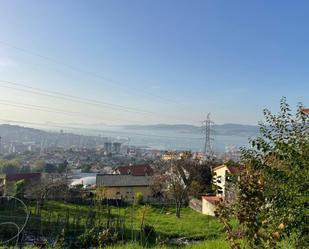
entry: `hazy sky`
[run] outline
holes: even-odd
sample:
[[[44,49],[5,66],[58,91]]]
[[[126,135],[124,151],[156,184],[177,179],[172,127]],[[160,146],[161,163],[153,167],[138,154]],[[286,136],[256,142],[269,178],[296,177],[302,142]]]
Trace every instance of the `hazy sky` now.
[[[185,123],[198,124],[209,111],[215,123],[232,123],[255,124],[262,119],[262,109],[266,107],[276,112],[281,96],[286,96],[290,104],[294,106],[300,101],[308,105],[309,75],[309,1],[269,1],[188,0],[136,1],[132,0],[90,1],[65,0],[33,1],[0,0],[0,119],[34,122],[79,123],[137,124],[154,123]],[[51,93],[55,91],[72,97]]]

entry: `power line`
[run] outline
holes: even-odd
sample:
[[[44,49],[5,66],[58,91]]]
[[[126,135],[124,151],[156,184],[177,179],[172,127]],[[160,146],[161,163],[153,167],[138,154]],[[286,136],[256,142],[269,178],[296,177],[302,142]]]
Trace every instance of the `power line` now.
[[[30,86],[28,85],[15,82],[11,81],[3,80],[0,79],[0,82],[7,84],[8,85],[0,85],[1,88],[5,88],[16,91],[25,92],[41,96],[47,96],[45,97],[55,98],[67,101],[73,102],[90,105],[98,107],[102,107],[106,108],[106,107],[117,110],[122,111],[134,113],[142,115],[151,115],[166,116],[167,118],[171,118],[171,115],[164,115],[160,113],[157,113],[141,109],[129,107],[121,105],[118,105],[106,102],[99,101],[81,97],[73,95],[65,94],[59,92],[47,90]]]
[[[0,80],[0,82],[2,82],[6,84],[11,85],[18,86],[16,87],[15,87],[0,85],[0,87],[31,93],[35,94],[40,95],[57,98],[85,104],[107,107],[120,110],[139,113],[145,114],[150,112],[145,110],[114,104],[90,99],[72,95],[64,94],[59,92],[47,90],[45,90],[38,88],[32,87],[28,85],[18,83],[10,81],[2,80]],[[17,87],[27,88],[25,89],[21,89]],[[31,89],[33,90],[28,90]]]
[[[76,117],[76,116],[84,118],[96,119],[102,119],[102,117],[100,116],[87,113],[79,112],[64,110],[56,108],[52,108],[45,106],[35,105],[18,102],[0,99],[0,104],[3,105],[19,108],[30,110],[35,110],[39,111],[46,112],[50,113],[51,112],[59,114],[68,115]],[[122,119],[110,119],[108,120],[104,119],[104,121],[126,121],[133,122],[128,120]]]
[[[166,101],[171,102],[175,102],[173,101],[162,97],[146,91],[144,90],[138,89],[131,87],[126,86],[125,84],[119,81],[117,81],[108,77],[103,76],[93,72],[62,62],[56,59],[31,51],[27,49],[21,48],[3,41],[0,41],[0,44],[9,47],[27,54],[29,54],[51,62],[55,64],[60,64],[58,65],[64,66],[71,69],[72,70],[86,74],[87,74],[93,77],[98,78],[110,83],[132,91],[132,90],[138,93],[144,92],[144,94],[142,95],[150,96]]]

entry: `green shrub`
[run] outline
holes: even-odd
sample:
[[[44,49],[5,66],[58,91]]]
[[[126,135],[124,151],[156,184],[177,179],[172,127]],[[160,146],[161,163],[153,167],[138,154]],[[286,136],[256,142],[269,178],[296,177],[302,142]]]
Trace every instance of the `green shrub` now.
[[[92,246],[98,246],[98,239],[97,241],[98,235],[99,233],[97,228],[95,227],[91,229],[86,231],[81,235],[77,237],[75,244],[76,247],[79,248],[88,248]]]
[[[144,198],[142,193],[141,192],[137,192],[135,195],[135,196],[134,200],[135,204],[139,205],[143,204],[143,200]]]
[[[118,233],[112,228],[108,228],[99,233],[98,238],[98,240],[99,246],[103,247],[109,245],[113,244],[113,243],[117,242],[118,238]]]
[[[156,241],[156,232],[154,226],[148,224],[144,224],[146,225],[143,225],[142,230],[143,236],[145,240],[145,244],[146,243],[154,244]]]

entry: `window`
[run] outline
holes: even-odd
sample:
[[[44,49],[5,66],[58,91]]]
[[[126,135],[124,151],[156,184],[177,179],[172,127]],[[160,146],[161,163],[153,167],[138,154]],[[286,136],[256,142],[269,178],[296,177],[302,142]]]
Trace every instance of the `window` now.
[[[221,179],[222,181],[221,176],[217,176],[217,180],[216,178],[217,182],[217,183],[221,183]]]

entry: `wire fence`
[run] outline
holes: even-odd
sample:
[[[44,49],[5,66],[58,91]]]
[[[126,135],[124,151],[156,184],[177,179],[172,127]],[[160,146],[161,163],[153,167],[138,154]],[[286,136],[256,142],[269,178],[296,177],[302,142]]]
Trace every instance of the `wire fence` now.
[[[19,228],[26,222],[24,229],[20,232],[17,228],[18,234],[15,242],[19,241],[19,246],[21,247],[30,243],[37,238],[44,238],[49,244],[53,244],[64,230],[68,240],[73,240],[93,228],[107,229],[112,228],[118,231],[119,239],[123,241],[136,241],[143,239],[145,243],[148,243],[149,234],[142,235],[143,231],[137,224],[136,214],[133,205],[126,206],[122,203],[114,202],[112,207],[109,202],[84,204],[78,205],[64,205],[56,207],[48,202],[38,210],[36,203],[29,201],[25,204],[30,212],[26,219],[21,207],[16,206],[16,203],[1,203],[0,208],[0,223],[10,222],[16,224]],[[7,226],[0,226],[0,242],[12,237],[17,234],[12,225],[9,230]],[[159,215],[163,212],[163,205]]]

